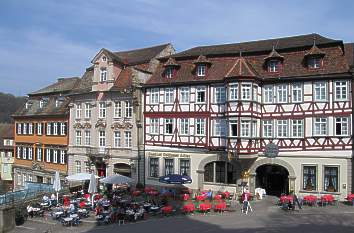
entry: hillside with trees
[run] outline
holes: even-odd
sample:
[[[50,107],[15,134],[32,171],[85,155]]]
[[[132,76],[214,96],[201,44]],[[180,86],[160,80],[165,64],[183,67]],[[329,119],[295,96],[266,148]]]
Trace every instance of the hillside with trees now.
[[[0,92],[0,123],[6,123],[4,122],[11,123],[12,121],[11,115],[20,107],[25,103],[26,99],[26,97],[17,97],[11,94],[4,93]]]

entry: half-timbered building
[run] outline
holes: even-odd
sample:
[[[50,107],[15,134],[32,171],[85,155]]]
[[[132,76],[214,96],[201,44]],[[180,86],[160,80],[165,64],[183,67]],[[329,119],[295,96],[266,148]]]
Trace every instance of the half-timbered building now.
[[[268,193],[273,194],[288,193],[292,191],[303,193],[331,193],[343,198],[352,188],[352,83],[353,49],[352,44],[345,44],[340,40],[331,39],[315,34],[223,45],[197,47],[163,58],[157,70],[145,85],[144,98],[145,153],[147,183],[157,185],[157,178],[162,175],[176,173],[191,175],[193,182],[189,187],[196,189],[220,191],[227,190],[234,192],[243,181],[247,182],[252,190],[258,187],[265,188]]]

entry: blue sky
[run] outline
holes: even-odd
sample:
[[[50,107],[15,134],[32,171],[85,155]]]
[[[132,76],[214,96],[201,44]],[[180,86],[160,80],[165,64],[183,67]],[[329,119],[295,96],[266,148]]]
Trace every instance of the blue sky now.
[[[89,0],[0,0],[0,91],[17,95],[23,95],[43,87],[53,82],[60,77],[81,76],[95,54],[103,47],[116,51],[149,46],[169,42],[179,51],[198,45],[218,44],[263,39],[309,33],[315,32],[331,38],[341,39],[347,42],[354,42],[354,1],[332,1],[328,0],[316,1],[305,0],[281,1],[274,0],[270,1],[202,0],[198,1],[170,0],[131,0],[127,1]]]

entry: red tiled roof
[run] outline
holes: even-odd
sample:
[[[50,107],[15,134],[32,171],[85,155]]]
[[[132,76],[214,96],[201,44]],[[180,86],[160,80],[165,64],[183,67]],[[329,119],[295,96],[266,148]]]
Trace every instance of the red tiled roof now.
[[[205,77],[201,78],[196,76],[193,72],[194,60],[192,57],[179,59],[177,63],[181,65],[177,70],[176,75],[171,79],[166,79],[163,75],[164,69],[163,64],[159,66],[156,71],[145,85],[172,84],[184,84],[205,81],[222,81],[227,75],[242,74],[250,75],[254,74],[263,79],[268,79],[282,77],[302,77],[320,75],[328,75],[348,73],[349,69],[349,66],[345,56],[343,54],[342,45],[333,44],[333,45],[321,48],[326,54],[323,59],[324,64],[322,69],[308,69],[304,62],[305,56],[307,52],[306,48],[301,47],[296,50],[293,50],[280,53],[284,58],[282,72],[276,73],[272,73],[268,72],[264,65],[264,58],[268,55],[262,54],[244,56],[245,61],[239,63],[239,69],[235,64],[235,60],[238,56],[229,55],[209,57],[211,64]],[[234,67],[235,67],[234,71],[228,72]]]
[[[116,79],[114,84],[112,90],[116,90],[118,89],[122,90],[123,89],[127,89],[131,88],[133,82],[132,81],[133,77],[132,76],[132,67],[127,67],[121,71],[119,75]]]

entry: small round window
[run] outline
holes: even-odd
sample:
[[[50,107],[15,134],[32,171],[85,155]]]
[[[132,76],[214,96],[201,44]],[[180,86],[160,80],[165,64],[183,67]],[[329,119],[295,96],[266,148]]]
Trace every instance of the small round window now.
[[[102,61],[106,61],[107,58],[104,56],[102,57]]]

